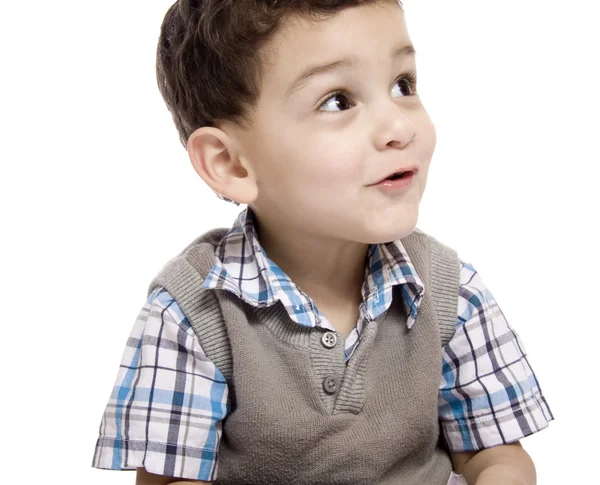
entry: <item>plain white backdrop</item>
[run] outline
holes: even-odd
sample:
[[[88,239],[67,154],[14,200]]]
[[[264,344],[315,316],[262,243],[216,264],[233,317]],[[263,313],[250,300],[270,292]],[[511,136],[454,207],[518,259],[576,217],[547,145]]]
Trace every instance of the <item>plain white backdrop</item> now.
[[[128,334],[146,298],[146,288],[155,274],[193,238],[214,227],[229,227],[243,207],[219,201],[194,171],[157,89],[154,68],[159,27],[171,1],[11,2],[1,6],[0,50],[2,58],[1,95],[0,192],[2,207],[1,289],[3,294],[1,369],[2,483],[133,484],[135,473],[92,469],[91,464],[100,421],[113,384]],[[436,126],[438,139],[417,226],[452,247],[478,270],[513,328],[520,334],[542,390],[556,418],[547,429],[521,440],[537,467],[538,484],[596,483],[598,445],[597,394],[600,283],[599,242],[599,61],[598,4],[587,0],[507,0],[500,2],[425,0],[404,0],[409,32],[416,48],[420,96]]]

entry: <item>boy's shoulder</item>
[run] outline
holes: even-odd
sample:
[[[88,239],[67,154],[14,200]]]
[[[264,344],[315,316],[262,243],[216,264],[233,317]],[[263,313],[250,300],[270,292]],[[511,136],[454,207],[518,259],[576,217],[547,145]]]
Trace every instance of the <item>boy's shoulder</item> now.
[[[433,257],[441,256],[447,258],[458,259],[458,252],[452,247],[431,234],[415,226],[415,230],[400,240],[409,253],[416,251],[416,246],[420,246],[423,249],[428,250]]]
[[[189,243],[178,253],[176,257],[185,256],[191,252],[197,252],[203,250],[209,250],[211,245],[215,249],[225,236],[231,229],[223,227],[218,227],[205,232],[195,238]]]
[[[227,379],[231,373],[232,365],[231,354],[229,350],[224,317],[220,301],[216,293],[206,288],[204,284],[207,276],[214,264],[215,250],[230,228],[219,227],[210,230],[193,239],[185,248],[167,262],[153,278],[147,290],[148,295],[158,287],[164,288],[188,320],[195,333],[198,337],[205,355],[214,363]]]
[[[187,279],[191,283],[201,284],[203,280],[213,266],[215,249],[219,244],[230,229],[222,227],[218,227],[205,232],[195,238],[166,262],[162,266],[150,283],[147,289],[147,295],[151,294],[157,286],[170,287],[167,282],[175,282]]]

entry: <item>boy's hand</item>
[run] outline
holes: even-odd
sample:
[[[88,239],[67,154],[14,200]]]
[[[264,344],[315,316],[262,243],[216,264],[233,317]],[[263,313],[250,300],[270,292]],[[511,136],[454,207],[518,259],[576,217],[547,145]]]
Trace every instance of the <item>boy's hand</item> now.
[[[512,443],[485,449],[475,453],[450,453],[455,471],[467,480],[468,485],[536,485],[536,476],[535,465],[518,440]]]
[[[498,465],[486,469],[480,473],[474,485],[530,485],[523,477],[521,474],[516,472],[514,468],[507,467],[502,465]]]

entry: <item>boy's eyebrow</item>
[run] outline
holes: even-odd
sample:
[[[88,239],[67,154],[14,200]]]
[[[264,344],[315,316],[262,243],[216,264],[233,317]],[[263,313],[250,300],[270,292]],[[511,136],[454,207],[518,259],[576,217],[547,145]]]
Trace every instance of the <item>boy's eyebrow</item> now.
[[[354,57],[350,57],[325,64],[309,66],[300,73],[288,87],[284,96],[284,100],[286,100],[305,83],[308,78],[328,72],[336,70],[343,67],[357,68],[361,64],[358,58]],[[416,56],[416,50],[412,44],[402,46],[396,47],[392,52],[392,58],[411,56]]]

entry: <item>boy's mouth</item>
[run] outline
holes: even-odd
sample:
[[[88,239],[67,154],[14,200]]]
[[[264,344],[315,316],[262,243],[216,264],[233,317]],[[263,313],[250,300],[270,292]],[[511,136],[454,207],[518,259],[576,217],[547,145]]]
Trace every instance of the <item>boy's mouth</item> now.
[[[400,178],[404,178],[408,177],[412,175],[416,175],[419,169],[419,165],[415,165],[397,170],[371,185],[376,185],[386,180],[395,180]]]

